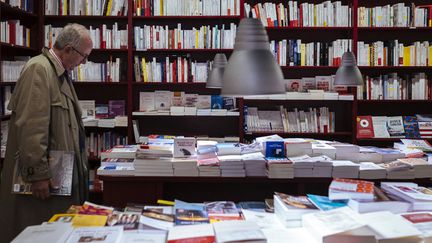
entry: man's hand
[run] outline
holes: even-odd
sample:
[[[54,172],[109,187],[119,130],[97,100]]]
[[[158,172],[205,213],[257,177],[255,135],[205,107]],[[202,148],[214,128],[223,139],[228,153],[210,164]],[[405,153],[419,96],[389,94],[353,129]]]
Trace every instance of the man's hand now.
[[[32,194],[35,197],[41,199],[47,199],[50,195],[50,191],[51,181],[49,178],[48,180],[44,180],[33,182],[31,186]]]

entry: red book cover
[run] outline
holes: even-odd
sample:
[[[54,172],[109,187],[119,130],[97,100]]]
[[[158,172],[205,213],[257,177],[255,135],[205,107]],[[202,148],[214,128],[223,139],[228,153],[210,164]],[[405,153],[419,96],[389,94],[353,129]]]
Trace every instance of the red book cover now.
[[[356,120],[357,126],[357,132],[356,137],[359,138],[372,138],[374,137],[374,133],[372,120],[372,116],[358,116]]]
[[[9,29],[9,43],[12,44],[16,44],[16,21],[12,20],[10,21],[8,21]]]

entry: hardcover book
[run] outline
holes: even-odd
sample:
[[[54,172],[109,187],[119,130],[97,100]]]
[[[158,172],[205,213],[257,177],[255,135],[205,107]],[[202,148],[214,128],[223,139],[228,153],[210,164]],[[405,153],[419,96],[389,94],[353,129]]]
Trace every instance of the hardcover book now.
[[[193,137],[186,137],[184,138],[174,138],[174,150],[173,157],[178,158],[190,157],[196,154],[196,139]]]
[[[403,119],[403,123],[405,131],[405,138],[420,138],[420,134],[418,122],[416,116],[404,116]]]
[[[107,104],[96,104],[96,109],[95,114],[96,118],[101,119],[109,118],[109,108]]]
[[[357,138],[372,138],[375,136],[374,133],[373,125],[372,120],[372,116],[359,116],[356,118],[357,126]]]
[[[62,151],[58,151],[54,150],[49,153],[48,162],[49,166],[52,177],[51,179],[54,187],[50,189],[50,194],[53,195],[70,196],[72,191],[72,183],[74,158],[74,152]],[[27,183],[22,179],[21,172],[22,168],[17,162],[15,165],[13,182],[12,185],[12,193],[21,194],[32,194],[31,187],[31,183]]]
[[[108,103],[109,117],[112,118],[119,116],[125,116],[125,100],[109,100]]]

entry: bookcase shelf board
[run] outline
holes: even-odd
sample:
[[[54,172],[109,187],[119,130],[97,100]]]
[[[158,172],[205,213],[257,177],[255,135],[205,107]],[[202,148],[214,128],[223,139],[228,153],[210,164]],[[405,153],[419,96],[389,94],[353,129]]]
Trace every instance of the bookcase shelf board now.
[[[148,20],[169,20],[176,21],[195,20],[226,20],[237,21],[241,19],[241,17],[239,16],[133,16],[133,20],[135,21]]]
[[[3,19],[4,18],[10,18],[12,17],[16,19],[17,18],[23,20],[29,20],[36,21],[38,17],[38,15],[34,13],[23,10],[17,7],[13,7],[10,5],[6,3],[2,2],[0,2],[0,13]]]
[[[144,52],[142,53],[149,52],[161,52],[176,53],[180,53],[201,52],[215,53],[224,52],[231,52],[234,50],[232,49],[153,49],[139,50],[135,49],[134,52],[139,53]]]
[[[46,22],[65,21],[99,21],[126,21],[128,20],[128,16],[107,16],[87,15],[65,15],[61,16],[55,15],[45,15],[44,18]]]
[[[27,55],[31,54],[35,54],[41,51],[37,49],[32,47],[28,47],[19,45],[15,45],[7,43],[3,43],[3,41],[0,45],[2,53],[5,52],[9,52],[13,53],[13,52],[17,53],[14,55],[23,55],[27,54]]]
[[[282,137],[323,137],[321,138],[327,137],[325,138],[334,137],[341,137],[352,136],[352,132],[343,132],[323,133],[310,133],[312,132],[299,133],[287,132],[289,133],[283,132],[253,132],[251,133],[245,133],[244,136],[246,137],[250,136],[255,137],[262,136],[266,136],[274,134],[277,134]]]
[[[96,86],[100,85],[105,86],[127,86],[128,84],[128,82],[127,81],[111,82],[99,81],[101,82],[89,81],[75,81],[74,84],[74,86],[84,86],[88,85],[90,86],[94,85]]]
[[[0,120],[3,120],[1,121],[5,120],[9,120],[10,119],[10,115],[2,115],[1,117],[0,115]]]
[[[0,87],[3,86],[13,86],[17,83],[15,82],[0,82]]]

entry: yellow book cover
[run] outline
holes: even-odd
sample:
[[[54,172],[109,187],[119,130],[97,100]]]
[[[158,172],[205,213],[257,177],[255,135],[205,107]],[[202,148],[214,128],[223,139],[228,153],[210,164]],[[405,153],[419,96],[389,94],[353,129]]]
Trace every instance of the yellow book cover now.
[[[106,16],[109,16],[111,12],[112,5],[112,1],[114,0],[109,0],[107,7]]]
[[[199,30],[195,30],[195,48],[198,49],[199,47],[199,32],[198,34]]]
[[[29,47],[30,47],[31,43],[30,45],[31,36],[31,32],[29,28],[26,28],[26,38],[27,36],[26,43],[27,41],[26,46]]]
[[[160,16],[163,16],[164,14],[164,1],[162,0],[160,0]]]
[[[54,214],[56,215],[52,216],[48,222],[71,222],[73,227],[79,227],[98,226],[105,226],[107,219],[108,216],[104,215],[93,215],[71,214]]]
[[[429,46],[428,49],[428,66],[432,66],[432,46]]]
[[[147,72],[146,63],[145,57],[142,57],[141,62],[142,67],[141,65],[142,72],[143,82],[146,82],[144,83],[148,82],[148,76]]]
[[[301,66],[305,66],[306,64],[306,44],[302,43],[300,46],[300,50],[301,60],[300,59],[301,63]]]
[[[410,46],[406,46],[408,47],[404,47],[403,60],[403,66],[410,66],[410,48],[411,50]]]

